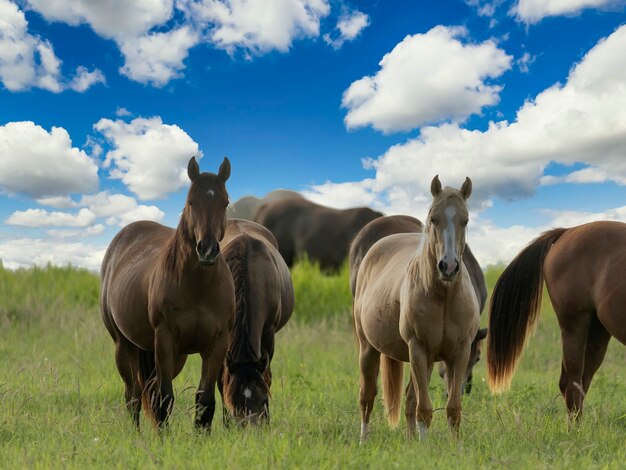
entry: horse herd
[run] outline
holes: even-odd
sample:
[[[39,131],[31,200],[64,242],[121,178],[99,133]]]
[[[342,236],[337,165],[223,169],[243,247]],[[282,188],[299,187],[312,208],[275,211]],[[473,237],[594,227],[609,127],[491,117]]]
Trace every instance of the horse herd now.
[[[232,170],[226,157],[216,173],[201,173],[194,157],[186,169],[191,183],[177,229],[144,220],[123,227],[110,243],[102,263],[100,303],[103,321],[115,344],[115,362],[125,385],[125,403],[137,427],[142,407],[158,429],[166,427],[174,400],[172,381],[180,373],[189,354],[199,353],[202,361],[200,380],[196,395],[195,427],[210,431],[215,409],[215,385],[222,396],[225,426],[231,422],[255,424],[268,421],[275,335],[291,317],[295,300],[289,267],[303,254],[318,262],[323,270],[334,271],[349,257],[355,331],[359,343],[361,442],[367,439],[380,368],[387,419],[394,426],[399,419],[405,361],[410,363],[410,376],[406,389],[405,409],[408,436],[426,437],[434,413],[429,397],[429,383],[435,361],[441,362],[440,373],[447,383],[447,422],[455,435],[461,423],[461,394],[472,389],[472,369],[480,357],[481,341],[487,336],[488,384],[495,393],[508,387],[527,338],[537,320],[544,280],[561,328],[563,353],[560,387],[570,418],[579,419],[592,377],[601,364],[611,336],[626,344],[626,223],[598,222],[544,233],[522,250],[503,272],[492,294],[488,329],[479,329],[479,317],[488,296],[484,276],[465,239],[469,217],[467,201],[473,190],[468,177],[459,190],[443,186],[437,176],[431,182],[432,203],[425,224],[410,216],[386,216],[365,207],[340,211],[317,205],[294,192],[281,190],[261,199],[246,197],[229,206],[226,184]]]

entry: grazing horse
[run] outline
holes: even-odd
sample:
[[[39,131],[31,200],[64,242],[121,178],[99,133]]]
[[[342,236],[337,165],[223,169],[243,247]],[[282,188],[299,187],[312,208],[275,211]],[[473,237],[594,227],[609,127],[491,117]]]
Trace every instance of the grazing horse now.
[[[382,214],[371,209],[363,207],[340,210],[319,205],[303,198],[288,198],[270,202],[261,207],[257,213],[255,221],[268,228],[274,235],[278,242],[280,254],[290,268],[299,257],[306,256],[311,260],[319,262],[321,268],[326,271],[337,271],[341,266],[347,257],[350,244],[358,232],[370,221],[382,216]]]
[[[492,391],[501,392],[509,387],[527,338],[534,328],[538,319],[544,281],[561,330],[562,348],[562,369],[559,384],[568,412],[569,420],[581,418],[584,399],[595,373],[602,363],[611,335],[626,345],[626,277],[623,272],[626,261],[626,223],[605,221],[590,223],[570,228],[558,228],[545,232],[524,248],[506,268],[495,285],[490,306],[489,332],[487,351],[488,381]]]
[[[365,440],[369,431],[369,422],[377,390],[377,378],[382,355],[383,396],[389,424],[397,426],[402,392],[403,362],[410,362],[413,387],[408,387],[406,400],[407,434],[412,438],[418,426],[420,439],[426,438],[433,412],[428,389],[434,361],[445,360],[448,372],[447,379],[448,400],[446,407],[448,422],[453,432],[457,434],[461,421],[461,387],[469,359],[471,344],[477,332],[479,321],[478,304],[469,275],[461,260],[465,247],[465,230],[468,220],[467,198],[471,195],[471,181],[467,177],[460,190],[442,187],[437,175],[430,184],[433,198],[424,233],[395,234],[382,239],[372,246],[361,263],[358,275],[354,305],[354,322],[360,346],[360,373],[361,443]]]
[[[393,215],[376,219],[367,224],[356,236],[350,248],[349,256],[351,292],[354,298],[356,286],[356,280],[359,267],[367,251],[379,240],[387,236],[398,233],[422,233],[424,227],[421,221],[413,217],[404,215]],[[479,313],[482,313],[487,297],[487,290],[485,278],[481,268],[467,244],[463,253],[463,262],[469,273],[475,293],[479,303]],[[481,344],[487,335],[487,329],[483,328],[478,331],[472,343],[470,356],[462,388],[464,393],[470,394],[472,388],[473,378],[473,366],[479,362],[481,355]],[[446,381],[446,372],[445,363],[440,362],[439,375]]]
[[[266,228],[254,222],[238,219],[229,219],[223,243],[224,258],[232,272],[236,296],[236,315],[222,378],[222,396],[228,410],[239,422],[255,424],[269,420],[269,399],[272,376],[270,364],[274,353],[275,334],[285,325],[291,316],[294,305],[294,291],[290,271],[278,251],[276,239]],[[225,409],[225,422],[229,420]]]
[[[225,184],[230,174],[230,162],[225,158],[217,174],[202,173],[194,157],[187,166],[191,184],[178,227],[173,229],[151,221],[139,221],[126,226],[113,239],[106,252],[102,265],[100,302],[103,321],[115,343],[115,359],[118,370],[125,384],[126,405],[138,427],[142,398],[146,413],[160,429],[166,425],[174,401],[172,381],[182,368],[188,354],[199,353],[202,359],[201,377],[196,397],[196,427],[210,430],[215,408],[214,388],[227,353],[229,334],[234,319],[235,297],[232,276],[220,252],[219,242],[223,238],[226,224],[225,214],[228,198]]]

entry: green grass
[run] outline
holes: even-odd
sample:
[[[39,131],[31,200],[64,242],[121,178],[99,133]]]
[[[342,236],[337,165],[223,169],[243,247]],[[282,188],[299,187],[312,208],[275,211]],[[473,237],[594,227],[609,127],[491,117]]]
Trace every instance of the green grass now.
[[[560,366],[560,337],[554,314],[546,309],[514,379],[511,391],[493,398],[484,381],[484,363],[477,365],[473,395],[464,398],[464,420],[458,441],[448,435],[444,410],[436,410],[428,442],[406,442],[402,421],[398,429],[389,429],[379,399],[373,414],[371,440],[359,447],[358,376],[356,345],[351,326],[346,272],[330,278],[322,277],[312,266],[298,266],[293,270],[299,307],[290,324],[278,334],[275,359],[271,426],[258,430],[224,429],[221,425],[221,408],[217,407],[212,436],[196,434],[192,428],[193,395],[199,374],[199,360],[193,356],[175,382],[176,400],[169,431],[160,437],[142,420],[142,430],[136,433],[122,403],[122,383],[114,366],[112,342],[102,324],[97,305],[97,277],[80,270],[52,268],[12,272],[0,269],[0,308],[2,324],[0,339],[0,466],[12,468],[207,468],[230,469],[271,468],[556,468],[622,468],[626,458],[626,384],[623,376],[626,350],[614,341],[587,397],[583,424],[568,432],[562,399],[557,395]],[[446,406],[441,381],[434,373],[430,389],[435,408]],[[487,272],[490,286],[498,275],[496,270]],[[315,286],[322,286],[316,296]]]

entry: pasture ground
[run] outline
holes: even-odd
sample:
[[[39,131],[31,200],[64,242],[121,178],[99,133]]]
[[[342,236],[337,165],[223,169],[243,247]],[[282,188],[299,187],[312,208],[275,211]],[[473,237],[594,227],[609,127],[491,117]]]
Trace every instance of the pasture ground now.
[[[403,418],[397,430],[388,428],[380,399],[374,409],[371,440],[364,446],[358,446],[359,426],[357,348],[351,325],[347,269],[337,276],[323,277],[312,265],[304,263],[294,269],[298,306],[291,323],[278,335],[275,359],[271,426],[261,429],[224,429],[221,424],[221,405],[217,407],[212,436],[202,435],[193,430],[193,396],[198,379],[199,360],[192,356],[175,383],[176,400],[169,430],[160,436],[143,420],[141,432],[136,432],[122,402],[122,383],[113,364],[113,344],[101,322],[97,304],[98,278],[93,274],[69,268],[47,268],[13,272],[0,269],[0,468],[203,468],[236,469],[271,468],[584,468],[623,468],[626,457],[626,349],[614,340],[587,397],[583,424],[568,432],[564,405],[559,395],[560,343],[555,317],[546,302],[537,334],[531,339],[509,392],[493,398],[486,386],[484,360],[476,367],[474,391],[464,399],[464,419],[460,438],[455,440],[448,434],[444,409],[436,411],[428,442],[406,442]],[[443,384],[435,372],[430,386],[435,408],[445,407]],[[499,271],[494,268],[488,272],[490,288]]]

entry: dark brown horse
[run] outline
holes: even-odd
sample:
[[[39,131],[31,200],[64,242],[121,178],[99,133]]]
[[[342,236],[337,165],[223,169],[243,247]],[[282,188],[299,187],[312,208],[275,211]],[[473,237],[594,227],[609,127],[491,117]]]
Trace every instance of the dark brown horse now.
[[[322,269],[328,271],[335,271],[339,269],[347,256],[350,243],[363,226],[372,220],[379,218],[382,214],[365,207],[342,210],[334,209],[316,204],[303,198],[289,198],[270,202],[259,209],[255,220],[269,229],[277,239],[280,252],[288,266],[292,266],[296,259],[306,255],[310,260],[319,262]]]
[[[424,225],[416,218],[404,215],[396,215],[382,217],[374,220],[367,224],[356,236],[350,248],[349,256],[350,270],[350,286],[354,298],[356,286],[358,269],[364,257],[370,248],[379,240],[390,235],[400,233],[422,233]],[[463,255],[463,262],[469,274],[479,305],[479,312],[482,313],[487,297],[487,290],[485,278],[481,268],[470,249],[466,243]],[[471,393],[473,381],[473,368],[481,359],[481,344],[487,335],[487,329],[483,328],[478,331],[472,343],[470,356],[463,386],[464,393]],[[445,363],[440,362],[439,374],[446,381],[446,372]]]
[[[561,375],[559,385],[571,419],[581,417],[583,402],[595,373],[601,365],[611,336],[626,345],[626,277],[623,272],[626,261],[626,224],[618,222],[595,222],[567,229],[559,228],[543,233],[520,252],[504,271],[496,284],[491,300],[487,356],[489,385],[493,392],[500,392],[508,388],[528,336],[533,330],[539,315],[544,280],[560,326],[563,350]]]
[[[274,236],[264,227],[254,222],[231,218],[228,222],[223,244],[224,257],[232,273],[236,292],[236,315],[223,375],[222,395],[229,412],[240,422],[254,424],[269,420],[269,400],[272,377],[270,364],[274,353],[275,335],[287,322],[291,316],[294,305],[294,291],[289,269],[279,254]]]
[[[172,381],[182,368],[188,354],[199,353],[202,359],[201,379],[196,396],[196,427],[210,430],[215,408],[214,388],[227,353],[229,334],[234,319],[235,297],[232,276],[220,252],[219,242],[223,238],[226,224],[225,214],[228,198],[225,184],[230,174],[230,162],[225,158],[217,174],[201,173],[194,157],[187,166],[191,185],[178,227],[174,229],[149,221],[135,222],[122,229],[109,245],[102,264],[100,302],[103,321],[115,343],[115,361],[126,387],[125,396],[127,406],[138,426],[142,397],[146,412],[160,428],[166,425],[174,401]]]

